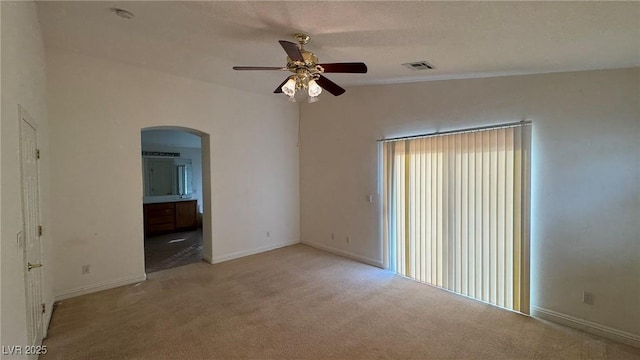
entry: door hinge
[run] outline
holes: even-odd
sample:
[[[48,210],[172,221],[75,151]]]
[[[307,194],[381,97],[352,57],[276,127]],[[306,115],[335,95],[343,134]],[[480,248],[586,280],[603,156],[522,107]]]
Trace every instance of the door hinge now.
[[[40,224],[40,226],[38,226],[38,236],[42,236],[43,234],[43,228]]]
[[[47,304],[43,303],[41,305],[41,310],[43,314],[46,313],[46,305]]]
[[[40,149],[36,149],[36,158],[39,159],[40,159]]]

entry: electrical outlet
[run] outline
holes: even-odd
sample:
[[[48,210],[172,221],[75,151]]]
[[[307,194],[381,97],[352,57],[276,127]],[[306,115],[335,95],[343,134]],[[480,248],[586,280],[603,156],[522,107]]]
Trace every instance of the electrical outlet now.
[[[270,237],[270,232],[266,232],[266,237]]]
[[[347,236],[346,238],[346,242],[349,243],[350,243],[350,236]]]
[[[331,233],[331,239],[334,240],[335,240],[335,234],[333,233]]]
[[[586,292],[583,292],[583,297],[582,301],[584,304],[593,305],[594,305],[594,298],[592,293],[588,292],[584,291]]]
[[[84,265],[82,265],[82,273],[83,275],[91,273],[90,272],[90,265],[88,264]]]

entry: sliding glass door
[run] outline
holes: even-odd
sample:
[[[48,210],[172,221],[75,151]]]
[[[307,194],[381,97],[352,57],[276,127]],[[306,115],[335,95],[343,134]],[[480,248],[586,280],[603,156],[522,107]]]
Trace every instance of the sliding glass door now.
[[[383,142],[383,195],[384,199],[383,232],[390,268],[399,274],[493,304],[524,313],[529,313],[529,247],[530,149],[531,125],[520,125]]]

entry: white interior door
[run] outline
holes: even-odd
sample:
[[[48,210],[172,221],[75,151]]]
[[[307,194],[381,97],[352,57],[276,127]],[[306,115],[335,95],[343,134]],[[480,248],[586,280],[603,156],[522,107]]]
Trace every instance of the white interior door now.
[[[23,220],[25,281],[29,345],[40,345],[44,335],[43,322],[44,324],[42,280],[42,247],[40,235],[39,183],[37,159],[37,134],[33,124],[27,113],[21,109],[20,133],[21,139],[21,161]]]

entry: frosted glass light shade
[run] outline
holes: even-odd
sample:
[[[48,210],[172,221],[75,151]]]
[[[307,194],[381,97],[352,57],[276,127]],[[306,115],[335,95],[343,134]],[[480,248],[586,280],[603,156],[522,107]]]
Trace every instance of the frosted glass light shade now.
[[[311,97],[316,97],[321,94],[322,90],[322,88],[317,84],[315,80],[310,80],[308,83],[308,95]]]
[[[290,78],[281,88],[283,92],[284,93],[290,97],[294,97],[296,90],[296,81],[294,78]]]

